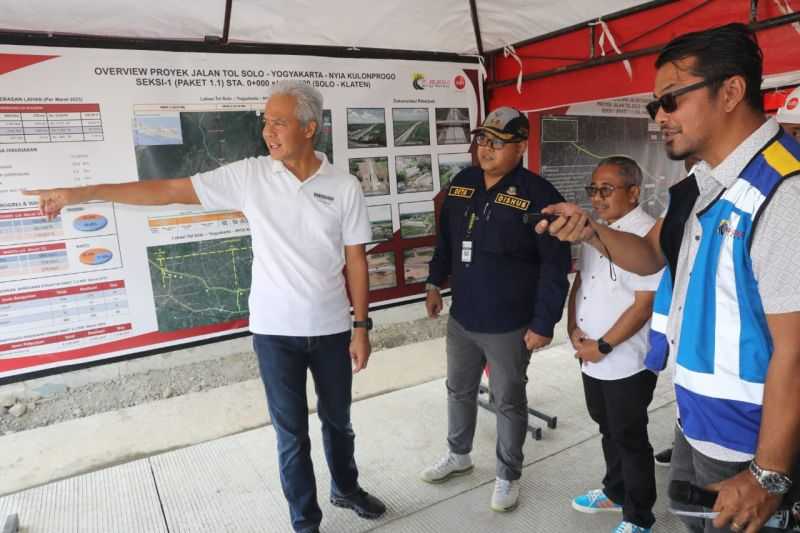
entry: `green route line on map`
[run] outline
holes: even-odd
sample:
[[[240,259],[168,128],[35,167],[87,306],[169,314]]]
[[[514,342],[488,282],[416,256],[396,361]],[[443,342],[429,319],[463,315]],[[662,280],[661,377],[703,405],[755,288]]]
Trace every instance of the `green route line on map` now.
[[[234,278],[234,286],[239,287],[238,275],[236,267],[235,255],[233,251],[231,251],[231,260]],[[236,295],[236,301],[237,309],[241,312],[240,298],[240,294],[237,290]]]
[[[603,156],[596,154],[581,146],[574,142],[569,143],[577,150],[586,154],[595,159],[600,160],[607,158],[607,157],[622,156],[626,157],[635,161],[635,158],[626,154],[615,154]],[[656,177],[654,173],[640,165],[640,167],[645,175],[652,178]]]
[[[174,304],[187,310],[193,313],[201,313],[213,311],[216,312],[221,312],[230,315],[234,315],[241,311],[236,312],[222,308],[215,307],[211,307],[200,309],[196,309],[191,307],[177,299],[171,295],[164,295],[156,298],[159,299],[164,299],[171,300]]]
[[[252,248],[231,248],[224,250],[220,250],[212,252],[206,252],[176,256],[166,258],[162,257],[157,258],[158,264],[151,260],[148,261],[160,271],[162,280],[162,287],[167,285],[166,279],[168,275],[182,276],[191,279],[199,280],[205,287],[206,291],[220,291],[235,294],[237,309],[241,313],[241,306],[240,295],[250,290],[240,288],[232,289],[209,285],[206,279],[198,275],[172,270],[164,266],[165,260],[173,260],[189,258],[195,258],[210,255],[216,255],[222,253],[230,253],[231,257],[231,261],[234,277],[234,285],[238,288],[239,282],[236,267],[236,257],[235,252],[240,251],[248,251]],[[195,310],[186,305],[175,301],[181,306],[193,312],[203,312],[210,309],[200,310]],[[225,313],[234,313],[226,310]],[[170,294],[169,298],[175,300]]]
[[[208,252],[201,252],[177,256],[171,256],[167,258],[161,257],[157,258],[160,264],[161,265],[153,265],[161,271],[162,279],[162,285],[166,286],[165,270],[163,264],[164,260],[175,260],[200,257],[230,252],[232,256],[233,269],[235,280],[235,285],[238,286],[238,277],[235,265],[235,252],[252,251],[252,247],[245,247],[241,248],[229,248],[224,250],[220,250]],[[241,306],[238,293],[237,294],[237,308],[241,309]],[[192,274],[183,274],[179,273],[178,274],[190,276]]]
[[[197,275],[171,270],[161,265],[157,265],[151,261],[149,262],[161,271],[162,277],[162,285],[166,286],[165,279],[166,281],[165,275],[173,275],[187,277],[187,278],[199,280],[205,286],[206,290],[217,290],[234,294],[247,291],[250,289],[243,289],[239,288],[235,289],[230,289],[223,287],[212,286],[202,277]]]
[[[253,247],[245,247],[241,248],[230,248],[222,250],[211,251],[205,252],[199,252],[183,255],[177,256],[169,256],[168,259],[173,260],[199,257],[209,255],[213,255],[222,253],[246,251],[251,251]]]

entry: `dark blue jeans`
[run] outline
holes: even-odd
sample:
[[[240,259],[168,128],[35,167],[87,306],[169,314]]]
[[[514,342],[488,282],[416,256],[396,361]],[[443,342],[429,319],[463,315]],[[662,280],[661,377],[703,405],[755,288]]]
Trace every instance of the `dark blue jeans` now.
[[[352,370],[349,353],[350,331],[337,334],[312,337],[298,337],[254,334],[254,348],[258,357],[261,376],[265,386],[269,412],[276,432],[281,482],[284,494],[288,501],[293,528],[297,531],[310,530],[320,525],[322,514],[317,502],[316,484],[310,452],[306,387],[307,370],[311,370],[318,399],[317,410],[320,419],[325,453],[332,480],[331,493],[338,495],[350,495],[358,490],[358,473],[354,458],[354,434],[350,421]]]

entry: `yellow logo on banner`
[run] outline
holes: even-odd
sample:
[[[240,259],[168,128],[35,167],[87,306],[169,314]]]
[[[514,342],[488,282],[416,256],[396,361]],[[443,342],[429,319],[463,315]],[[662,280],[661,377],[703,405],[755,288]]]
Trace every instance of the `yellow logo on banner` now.
[[[502,205],[504,205],[525,211],[527,210],[530,204],[530,200],[525,200],[518,197],[507,195],[502,193],[498,193],[495,199],[495,203]]]
[[[472,197],[475,191],[474,188],[455,186],[451,186],[448,193],[449,196],[453,196],[468,199]]]

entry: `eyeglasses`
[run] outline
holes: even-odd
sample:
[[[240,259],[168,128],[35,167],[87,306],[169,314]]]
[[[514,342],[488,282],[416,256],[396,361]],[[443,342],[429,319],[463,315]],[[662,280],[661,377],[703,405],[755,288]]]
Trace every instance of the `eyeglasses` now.
[[[711,78],[675,90],[664,94],[660,97],[646,104],[646,110],[654,121],[659,110],[662,109],[667,113],[675,112],[678,106],[677,101],[677,97],[687,93],[704,87],[717,82],[725,78]]]
[[[523,141],[505,141],[498,139],[490,137],[484,134],[479,134],[475,136],[475,141],[477,145],[483,147],[487,147],[491,146],[493,150],[497,151],[501,150],[508,144],[512,144],[517,143]]]
[[[605,185],[598,187],[591,185],[584,187],[584,188],[589,198],[593,197],[599,193],[601,198],[605,199],[609,197],[617,190],[623,190],[636,186],[634,185],[626,185],[621,187],[617,187],[612,185]]]

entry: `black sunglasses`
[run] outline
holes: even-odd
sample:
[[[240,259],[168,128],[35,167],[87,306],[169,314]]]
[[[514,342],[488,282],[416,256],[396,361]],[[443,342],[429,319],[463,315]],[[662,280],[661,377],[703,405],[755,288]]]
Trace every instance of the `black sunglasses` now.
[[[725,78],[711,78],[678,89],[664,94],[660,97],[646,104],[646,108],[651,118],[655,120],[658,111],[662,108],[667,113],[675,112],[678,106],[677,101],[677,97],[687,93],[701,88],[717,82]]]

